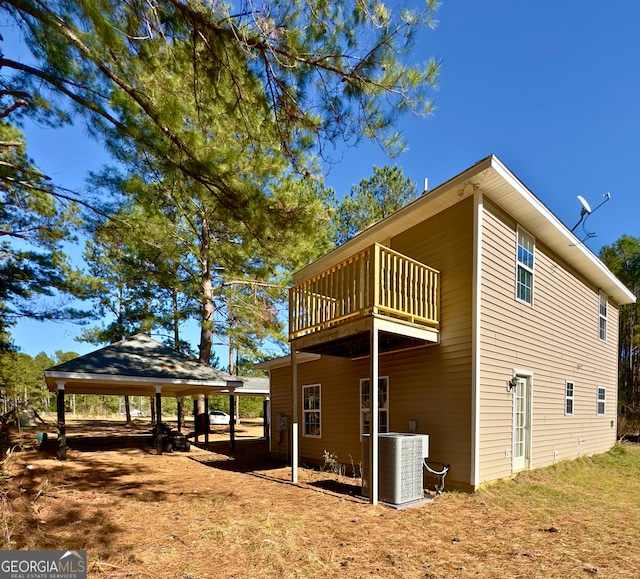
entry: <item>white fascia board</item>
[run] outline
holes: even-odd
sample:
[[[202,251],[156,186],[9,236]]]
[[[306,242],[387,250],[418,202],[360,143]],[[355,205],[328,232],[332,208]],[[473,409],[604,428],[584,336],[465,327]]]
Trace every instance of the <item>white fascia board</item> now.
[[[232,388],[239,387],[243,383],[239,381],[207,381],[192,379],[188,379],[149,377],[140,377],[120,375],[107,375],[103,374],[56,372],[44,371],[45,378],[50,378],[54,380],[81,381],[121,382],[126,383],[157,384],[161,385],[164,384],[194,386],[203,386],[221,388]]]
[[[241,388],[244,386],[244,382],[240,380],[226,380],[225,383],[228,388],[233,389],[237,388]]]
[[[375,319],[376,326],[378,330],[399,335],[413,338],[423,340],[427,343],[439,343],[440,339],[440,335],[439,331],[424,327],[411,326],[407,324],[399,324],[385,318],[376,316]]]
[[[278,368],[288,367],[291,366],[291,355],[280,357],[254,364],[254,369],[271,370]],[[308,362],[314,361],[320,359],[322,355],[304,352],[297,353],[296,360],[297,365]]]
[[[238,390],[221,390],[220,393],[226,395],[228,394],[257,396],[270,396],[270,390],[246,389],[243,388]]]

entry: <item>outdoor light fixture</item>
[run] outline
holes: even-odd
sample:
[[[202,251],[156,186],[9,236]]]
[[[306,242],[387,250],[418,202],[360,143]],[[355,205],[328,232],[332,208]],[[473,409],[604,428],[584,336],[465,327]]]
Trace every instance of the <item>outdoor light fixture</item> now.
[[[518,380],[517,376],[514,375],[507,383],[507,390],[510,391],[511,391],[516,387]]]

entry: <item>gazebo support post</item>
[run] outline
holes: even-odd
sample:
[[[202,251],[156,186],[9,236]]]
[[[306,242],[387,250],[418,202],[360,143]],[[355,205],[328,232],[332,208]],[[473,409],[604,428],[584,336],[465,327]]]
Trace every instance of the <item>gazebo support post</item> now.
[[[270,400],[268,396],[263,399],[263,436],[269,444],[270,438]]]
[[[202,422],[204,430],[205,438],[205,444],[209,444],[209,433],[210,429],[209,416],[209,399],[208,395],[204,395],[204,415],[202,418]]]
[[[236,414],[235,405],[235,395],[231,394],[229,398],[230,414],[230,419],[229,423],[230,427],[230,447],[232,451],[235,450],[235,412]]]
[[[194,397],[193,402],[193,409],[194,431],[194,441],[197,443],[199,440],[199,424],[197,407],[198,403],[197,398]]]
[[[178,432],[182,433],[183,419],[183,398],[181,397],[177,397],[177,428]]]
[[[155,402],[156,410],[156,423],[155,427],[156,449],[158,455],[162,455],[163,451],[162,422],[161,401],[161,387],[156,386]]]
[[[66,452],[67,448],[66,441],[65,405],[65,381],[57,381],[57,415],[58,437],[58,443],[59,447],[58,454],[60,460],[67,460]]]

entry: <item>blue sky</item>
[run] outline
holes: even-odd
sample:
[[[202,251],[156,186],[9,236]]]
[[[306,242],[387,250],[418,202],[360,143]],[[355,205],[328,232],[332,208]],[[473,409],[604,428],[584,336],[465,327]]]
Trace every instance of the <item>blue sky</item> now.
[[[340,195],[350,190],[351,185],[372,174],[372,166],[397,163],[421,188],[425,176],[431,189],[493,153],[570,229],[577,222],[580,213],[579,194],[595,208],[607,192],[612,198],[588,219],[588,229],[597,235],[585,243],[595,253],[624,234],[640,236],[640,198],[636,192],[640,182],[640,45],[636,31],[640,18],[640,1],[622,0],[606,4],[592,0],[520,0],[442,0],[436,30],[421,33],[414,58],[422,62],[433,56],[443,61],[439,88],[433,95],[437,109],[430,118],[402,117],[399,123],[409,150],[393,161],[371,142],[343,152],[341,164],[333,166],[326,180]],[[81,125],[69,129],[54,131],[31,127],[26,130],[29,152],[39,166],[59,184],[72,188],[81,187],[88,170],[99,168],[106,159],[99,145],[91,141]],[[95,347],[73,341],[79,330],[73,325],[24,322],[11,331],[17,345],[29,355],[60,350],[86,353]]]

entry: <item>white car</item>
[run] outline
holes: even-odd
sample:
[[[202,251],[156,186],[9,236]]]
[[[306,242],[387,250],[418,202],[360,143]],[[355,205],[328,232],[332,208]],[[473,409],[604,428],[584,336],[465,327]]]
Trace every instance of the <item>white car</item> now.
[[[139,409],[130,409],[130,414],[132,417],[137,416],[135,417],[139,417],[143,416],[143,412]]]
[[[223,411],[219,410],[210,410],[209,413],[209,424],[216,425],[230,425],[230,415],[229,415]]]

